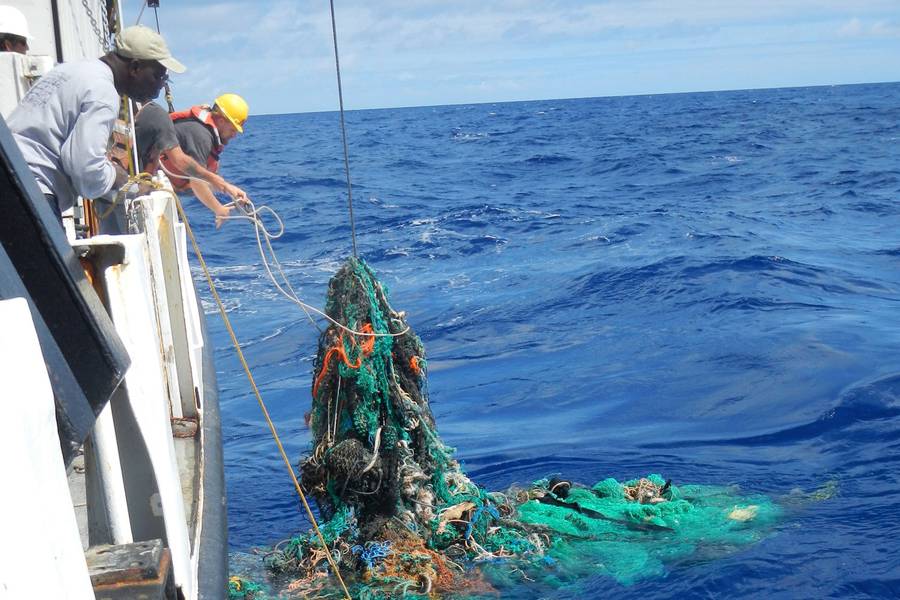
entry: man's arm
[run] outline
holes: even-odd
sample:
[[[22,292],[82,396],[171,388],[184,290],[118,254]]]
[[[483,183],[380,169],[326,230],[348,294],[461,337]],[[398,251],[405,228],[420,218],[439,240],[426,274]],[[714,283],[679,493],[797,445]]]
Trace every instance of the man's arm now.
[[[216,191],[227,194],[237,201],[244,202],[248,200],[246,193],[236,186],[229,183],[219,175],[206,169],[190,156],[184,152],[180,146],[176,146],[172,148],[165,150],[165,155],[179,171],[193,177],[199,178],[208,183]],[[191,186],[193,190],[193,184],[198,182],[191,181]]]
[[[102,196],[111,190],[119,178],[116,168],[107,157],[107,146],[116,116],[115,109],[102,103],[93,102],[85,105],[76,120],[74,128],[60,149],[60,158],[63,170],[70,179],[76,192],[84,197],[95,198]]]
[[[229,216],[232,207],[225,207],[218,201],[209,185],[204,181],[190,180],[190,187],[195,196],[208,208],[216,215],[216,227],[219,228],[222,224],[225,218]]]

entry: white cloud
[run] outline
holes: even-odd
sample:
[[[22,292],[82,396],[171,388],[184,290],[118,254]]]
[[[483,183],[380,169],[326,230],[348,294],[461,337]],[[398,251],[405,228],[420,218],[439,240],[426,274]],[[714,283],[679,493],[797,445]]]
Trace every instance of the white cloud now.
[[[900,24],[896,21],[879,21],[874,23],[871,29],[873,35],[881,37],[900,37]]]
[[[581,76],[573,64],[633,64],[635,69],[652,67],[652,61],[674,56],[697,60],[719,48],[742,48],[750,56],[764,46],[776,49],[818,44],[826,61],[829,47],[862,39],[892,40],[900,37],[897,0],[755,0],[751,2],[726,2],[717,0],[442,0],[336,0],[342,71],[348,107],[372,106],[370,98],[394,98],[398,82],[416,90],[416,102],[425,95],[436,102],[463,89],[481,95],[495,91],[501,100],[542,88],[540,79],[528,81],[527,88],[499,84],[500,79],[515,82],[540,76],[527,70],[534,63],[546,63],[576,79]],[[329,3],[278,0],[236,1],[185,0],[164,5],[159,17],[174,53],[189,66],[189,72],[176,80],[180,104],[210,97],[210,90],[229,89],[246,95],[251,104],[266,112],[333,108],[336,97]],[[442,78],[456,74],[467,83],[452,90],[443,88]],[[707,60],[694,69],[699,81],[705,76]],[[542,93],[553,96],[554,88]],[[394,104],[409,104],[398,98]]]
[[[881,20],[870,23],[866,23],[858,18],[854,17],[839,27],[837,34],[842,37],[860,37],[883,38],[893,38],[900,37],[900,26],[897,22]]]
[[[842,25],[838,30],[838,35],[844,37],[855,37],[861,35],[863,31],[863,26],[860,20],[854,17]]]

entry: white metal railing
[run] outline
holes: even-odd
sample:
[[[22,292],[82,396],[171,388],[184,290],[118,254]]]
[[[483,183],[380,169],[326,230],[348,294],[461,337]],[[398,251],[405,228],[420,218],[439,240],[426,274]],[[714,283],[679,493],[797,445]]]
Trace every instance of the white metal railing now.
[[[118,460],[124,472],[152,474],[157,489],[154,495],[146,488],[130,486],[114,477],[103,477],[103,502],[107,507],[107,519],[121,538],[114,543],[123,543],[129,532],[120,521],[126,519],[135,533],[152,531],[163,523],[164,536],[171,551],[176,582],[188,600],[196,597],[196,562],[192,556],[189,524],[191,506],[185,506],[172,429],[172,417],[198,417],[203,385],[202,360],[203,342],[199,310],[188,264],[184,226],[178,220],[172,193],[157,190],[129,203],[129,216],[140,232],[124,235],[101,235],[74,243],[75,249],[90,248],[105,293],[110,316],[130,356],[132,362],[123,385],[110,402],[115,429],[109,433],[104,419],[93,435],[98,463],[111,470]],[[127,512],[133,506],[152,506],[148,513]],[[127,498],[135,493],[151,497]],[[136,428],[139,439],[132,439]]]

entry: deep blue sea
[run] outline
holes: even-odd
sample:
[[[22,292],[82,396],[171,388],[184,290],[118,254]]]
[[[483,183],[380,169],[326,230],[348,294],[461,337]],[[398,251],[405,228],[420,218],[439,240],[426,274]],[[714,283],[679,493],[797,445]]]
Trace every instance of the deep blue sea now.
[[[655,472],[681,483],[732,485],[777,499],[836,481],[836,496],[788,511],[773,535],[722,559],[671,566],[666,576],[624,587],[611,579],[596,577],[593,597],[850,598],[900,597],[900,83],[351,111],[347,116],[358,250],[389,287],[393,308],[404,311],[428,351],[430,401],[443,439],[455,448],[472,479],[494,491],[555,473],[589,484],[609,476],[623,480]],[[289,231],[274,244],[296,290],[309,303],[322,307],[328,280],[352,250],[339,120],[337,112],[254,117],[222,156],[223,174],[282,215]],[[307,451],[309,434],[304,425],[318,334],[301,311],[276,293],[263,273],[251,226],[234,221],[215,232],[210,214],[193,201],[189,212],[252,369],[293,462]],[[221,392],[231,551],[271,544],[308,528],[292,485],[202,281],[197,280],[209,319]]]

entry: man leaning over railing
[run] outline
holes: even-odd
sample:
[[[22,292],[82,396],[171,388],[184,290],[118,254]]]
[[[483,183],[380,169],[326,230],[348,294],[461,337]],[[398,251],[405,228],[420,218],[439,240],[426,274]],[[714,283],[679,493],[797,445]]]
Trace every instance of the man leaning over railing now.
[[[163,38],[149,28],[134,25],[117,34],[115,49],[98,59],[78,61],[59,65],[44,76],[32,87],[9,117],[8,124],[31,171],[52,209],[62,223],[61,213],[73,205],[78,195],[90,198],[100,197],[122,186],[129,178],[122,166],[113,163],[107,156],[108,143],[119,111],[119,95],[123,94],[137,101],[146,102],[157,97],[167,77],[167,70],[182,74],[186,68],[173,58]]]

